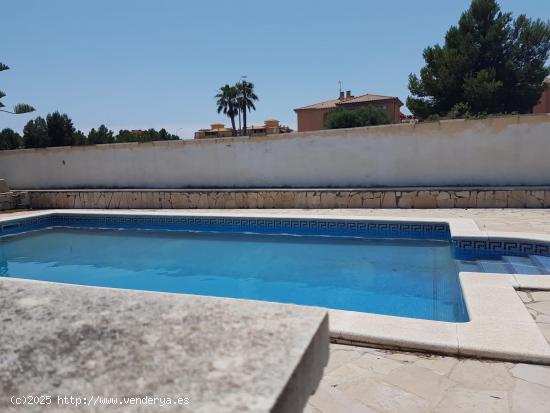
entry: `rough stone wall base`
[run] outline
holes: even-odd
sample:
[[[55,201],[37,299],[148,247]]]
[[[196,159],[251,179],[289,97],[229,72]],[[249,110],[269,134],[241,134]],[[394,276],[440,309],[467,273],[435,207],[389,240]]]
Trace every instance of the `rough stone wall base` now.
[[[364,189],[356,190],[333,189],[313,190],[302,189],[284,190],[53,190],[29,191],[22,202],[36,209],[64,208],[109,209],[179,209],[214,208],[218,209],[243,208],[299,208],[304,209],[327,208],[550,208],[550,188],[537,188],[517,188],[479,189],[468,188],[391,189],[377,190]]]
[[[28,199],[25,192],[20,192],[16,193],[14,192],[5,192],[0,194],[0,211],[13,209],[20,208],[24,208],[29,206]]]

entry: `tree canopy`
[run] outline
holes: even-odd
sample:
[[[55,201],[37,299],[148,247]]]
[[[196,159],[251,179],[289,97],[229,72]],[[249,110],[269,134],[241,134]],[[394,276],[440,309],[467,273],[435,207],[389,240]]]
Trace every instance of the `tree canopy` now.
[[[87,144],[91,145],[100,144],[105,144],[114,143],[115,140],[113,131],[109,130],[106,126],[102,124],[97,130],[94,128],[91,129],[87,137]]]
[[[22,139],[20,135],[16,132],[9,128],[4,128],[0,133],[0,150],[6,150],[17,149],[21,147],[22,143]]]
[[[48,114],[46,118],[47,127],[47,131],[49,139],[48,146],[70,146],[75,143],[74,136],[76,131],[71,120],[67,114],[62,114],[57,111],[52,114]]]
[[[152,128],[147,130],[121,130],[116,135],[103,124],[90,130],[87,136],[79,130],[75,129],[73,122],[68,115],[57,111],[47,115],[46,119],[39,117],[29,121],[24,127],[22,137],[11,129],[6,128],[0,132],[0,150],[6,150],[24,148],[42,148],[56,146],[70,146],[89,145],[130,142],[144,142],[168,140],[178,140],[179,136],[169,133],[164,127],[158,131]]]
[[[330,129],[350,128],[355,127],[379,125],[389,123],[388,117],[385,111],[382,109],[371,106],[365,107],[352,109],[338,108],[328,113],[325,123],[325,128]]]
[[[518,113],[529,113],[540,97],[545,88],[544,80],[550,73],[550,69],[546,64],[550,51],[550,23],[538,19],[533,21],[522,14],[513,20],[511,13],[502,12],[496,0],[473,0],[468,10],[462,14],[457,26],[453,26],[447,31],[444,44],[427,47],[423,53],[425,65],[420,72],[420,77],[412,73],[409,77],[409,88],[411,95],[407,100],[407,106],[418,119],[425,119],[433,115],[446,116],[449,112],[458,113],[465,111],[472,114]]]
[[[51,139],[48,134],[48,129],[47,125],[46,120],[41,117],[37,117],[37,118],[28,122],[25,126],[23,130],[23,144],[25,148],[40,148],[50,146]]]
[[[120,130],[118,134],[115,138],[115,143],[124,142],[146,142],[166,140],[177,140],[180,138],[176,135],[170,134],[163,128],[158,131],[152,128],[147,130],[135,130],[131,131],[127,130]]]

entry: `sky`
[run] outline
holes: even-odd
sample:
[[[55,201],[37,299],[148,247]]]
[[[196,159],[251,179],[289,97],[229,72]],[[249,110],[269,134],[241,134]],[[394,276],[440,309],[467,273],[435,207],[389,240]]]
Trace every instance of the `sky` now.
[[[257,110],[249,115],[249,123],[262,124],[264,120],[274,118],[294,128],[296,124],[294,108],[337,97],[341,80],[344,90],[351,90],[354,95],[369,93],[397,96],[404,102],[408,94],[407,76],[423,67],[422,50],[427,46],[442,42],[447,29],[458,21],[461,12],[468,8],[470,0],[397,0],[391,1],[351,0],[330,1],[322,0],[236,0],[232,1],[212,0],[1,0],[2,33],[0,61],[10,66],[11,70],[0,73],[0,89],[8,95],[1,100],[8,108],[17,103],[29,103],[38,111],[23,115],[0,114],[0,129],[8,126],[20,132],[28,120],[58,110],[69,115],[77,128],[85,132],[103,123],[113,130],[163,128],[184,138],[192,138],[194,131],[219,121],[229,124],[229,119],[217,114],[214,96],[220,86],[237,81],[243,76],[254,83],[258,97]],[[550,0],[499,0],[503,10],[546,20],[550,20]]]

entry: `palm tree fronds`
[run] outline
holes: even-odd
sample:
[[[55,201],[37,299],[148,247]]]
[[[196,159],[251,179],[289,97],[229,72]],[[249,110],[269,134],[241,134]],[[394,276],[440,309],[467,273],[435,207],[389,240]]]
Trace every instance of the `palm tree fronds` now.
[[[235,124],[235,117],[238,112],[238,91],[236,87],[227,84],[219,88],[218,93],[214,96],[217,100],[217,112],[228,116],[231,120],[233,135],[236,131]]]
[[[16,114],[20,114],[32,112],[35,110],[33,107],[27,104],[19,104],[14,107],[13,112],[8,110],[0,110],[5,113]],[[4,71],[9,69],[10,68],[6,65],[0,62],[0,71]],[[6,96],[4,92],[0,90],[0,99]],[[0,103],[0,108],[6,107],[5,106],[1,101]]]
[[[35,111],[35,108],[27,104],[17,104],[14,108],[14,113],[16,114],[20,114],[27,113]]]
[[[254,103],[258,98],[254,90],[254,84],[245,80],[244,80],[237,83],[236,86],[239,92],[238,101],[239,105],[238,106],[242,112],[243,116],[243,130],[246,135],[247,129],[247,111],[254,110],[256,109]]]

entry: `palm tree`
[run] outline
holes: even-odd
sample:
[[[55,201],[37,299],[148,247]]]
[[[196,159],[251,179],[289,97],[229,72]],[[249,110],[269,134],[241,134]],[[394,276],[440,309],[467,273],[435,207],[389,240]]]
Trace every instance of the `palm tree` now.
[[[32,106],[25,104],[18,104],[14,106],[13,111],[6,110],[2,109],[1,108],[5,107],[5,106],[1,101],[0,104],[0,111],[3,112],[13,114],[20,114],[27,113],[31,112],[35,110]],[[0,71],[10,70],[8,66],[2,63],[0,63]],[[7,95],[6,94],[0,90],[0,99]]]
[[[254,103],[254,102],[259,100],[257,96],[254,92],[254,84],[245,80],[242,80],[236,84],[236,88],[237,88],[239,92],[238,97],[239,109],[242,113],[243,119],[243,132],[246,136],[247,130],[247,121],[246,119],[247,111],[254,110],[256,109]]]
[[[230,86],[227,84],[221,87],[215,97],[217,98],[217,112],[222,113],[228,116],[231,120],[233,135],[236,135],[235,118],[237,116],[239,109],[238,102],[238,98],[239,90],[234,86]]]

